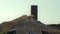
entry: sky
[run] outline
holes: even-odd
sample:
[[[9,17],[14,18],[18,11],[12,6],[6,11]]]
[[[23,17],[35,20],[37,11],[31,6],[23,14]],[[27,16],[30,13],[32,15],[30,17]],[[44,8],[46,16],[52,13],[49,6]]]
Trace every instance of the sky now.
[[[31,5],[37,5],[38,7],[38,21],[40,21],[45,24],[60,24],[60,0],[0,0],[0,24],[7,21],[10,21],[22,16],[23,15],[30,15],[31,9]]]

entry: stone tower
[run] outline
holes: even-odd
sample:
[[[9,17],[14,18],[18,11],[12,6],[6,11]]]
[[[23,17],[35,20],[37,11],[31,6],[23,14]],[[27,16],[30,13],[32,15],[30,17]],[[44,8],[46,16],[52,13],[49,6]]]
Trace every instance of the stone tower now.
[[[37,5],[31,5],[31,13],[34,17],[33,18],[37,20],[37,16],[38,12],[37,13],[38,8]]]

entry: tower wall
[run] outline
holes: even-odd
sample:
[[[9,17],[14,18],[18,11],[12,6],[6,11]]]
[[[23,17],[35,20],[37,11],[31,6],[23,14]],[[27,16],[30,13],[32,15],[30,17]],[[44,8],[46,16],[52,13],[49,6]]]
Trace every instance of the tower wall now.
[[[31,15],[35,16],[33,18],[37,20],[37,13],[38,15],[37,8],[38,8],[37,5],[31,5]]]

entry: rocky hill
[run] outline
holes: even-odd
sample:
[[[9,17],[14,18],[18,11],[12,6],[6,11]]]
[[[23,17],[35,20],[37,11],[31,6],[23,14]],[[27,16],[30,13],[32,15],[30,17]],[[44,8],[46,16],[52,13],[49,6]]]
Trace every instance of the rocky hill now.
[[[39,23],[39,27],[42,31],[45,31],[50,33],[55,33],[55,32],[58,32],[59,34],[60,30],[56,29],[53,26],[51,27],[51,25],[46,25],[42,23],[39,21],[36,20],[35,21],[32,18],[34,17],[32,15],[30,16],[23,15],[22,17],[19,17],[20,18],[14,19],[14,20],[8,22],[4,22],[4,23],[0,24],[0,32],[5,32],[14,29],[19,24],[25,21],[24,20],[27,20],[28,21],[27,19],[32,19],[32,21]],[[56,27],[57,28],[57,26]],[[29,21],[30,21],[30,20]],[[58,27],[59,27],[59,26]]]

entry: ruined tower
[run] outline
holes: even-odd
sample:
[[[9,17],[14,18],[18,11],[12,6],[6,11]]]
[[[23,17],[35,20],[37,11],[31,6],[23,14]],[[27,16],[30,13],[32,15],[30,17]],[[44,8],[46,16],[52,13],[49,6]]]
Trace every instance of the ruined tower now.
[[[38,6],[36,5],[31,5],[31,15],[35,16],[33,17],[36,21],[37,20],[37,16],[38,12],[37,13],[38,9]]]

